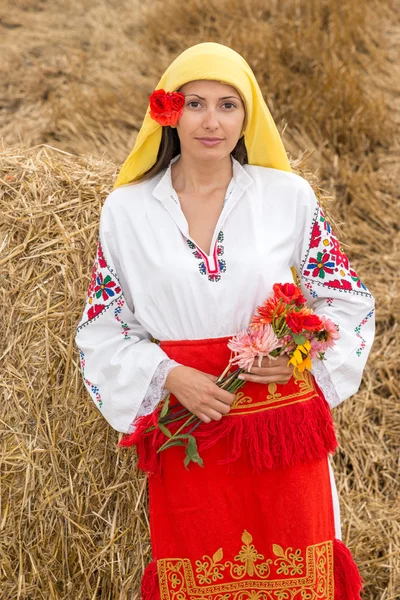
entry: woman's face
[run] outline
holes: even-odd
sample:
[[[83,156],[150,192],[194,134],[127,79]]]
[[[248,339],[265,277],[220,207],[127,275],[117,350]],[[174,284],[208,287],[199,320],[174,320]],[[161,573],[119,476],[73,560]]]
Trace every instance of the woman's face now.
[[[230,154],[235,147],[241,135],[245,117],[245,107],[236,89],[232,86],[211,80],[197,80],[186,83],[177,90],[185,94],[185,103],[183,113],[176,127],[180,141],[181,151],[189,154],[199,160],[218,160]],[[201,142],[200,138],[218,138],[222,140],[212,146]]]

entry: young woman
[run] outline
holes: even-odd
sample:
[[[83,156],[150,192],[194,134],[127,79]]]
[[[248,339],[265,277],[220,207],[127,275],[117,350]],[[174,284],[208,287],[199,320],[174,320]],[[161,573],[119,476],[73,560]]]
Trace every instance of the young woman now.
[[[330,411],[357,391],[374,335],[374,304],[372,296],[351,267],[308,182],[292,171],[279,135],[251,68],[239,54],[224,45],[208,42],[192,46],[176,58],[159,81],[133,149],[101,211],[98,245],[86,304],[76,335],[85,387],[111,427],[125,434],[120,445],[137,445],[139,467],[148,474],[152,559],[142,578],[142,597],[146,600],[232,600],[297,599],[352,600],[358,598],[363,584],[350,552],[341,541],[339,505],[329,457],[337,445]],[[235,396],[215,383],[227,364],[231,353],[226,345],[232,335],[247,328],[256,308],[268,298],[275,283],[293,282],[293,273],[310,307],[319,315],[330,317],[339,327],[340,337],[322,360],[313,360],[311,371],[295,376],[287,358],[267,359],[244,374],[245,384]],[[184,465],[182,445],[156,452],[167,438],[155,425],[166,394],[170,393],[170,410],[187,409],[201,421],[193,432],[203,464]]]

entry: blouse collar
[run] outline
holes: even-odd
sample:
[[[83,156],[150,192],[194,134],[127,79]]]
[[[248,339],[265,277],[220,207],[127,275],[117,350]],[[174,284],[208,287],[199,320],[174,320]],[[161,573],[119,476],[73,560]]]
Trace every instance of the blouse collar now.
[[[170,198],[172,194],[174,197],[176,194],[172,184],[171,169],[172,164],[177,161],[181,154],[176,155],[178,156],[173,157],[161,178],[152,191],[153,196],[162,201],[166,198]],[[227,189],[227,198],[232,189],[232,188],[238,186],[243,193],[254,181],[253,179],[242,165],[231,155],[233,174],[232,178]]]

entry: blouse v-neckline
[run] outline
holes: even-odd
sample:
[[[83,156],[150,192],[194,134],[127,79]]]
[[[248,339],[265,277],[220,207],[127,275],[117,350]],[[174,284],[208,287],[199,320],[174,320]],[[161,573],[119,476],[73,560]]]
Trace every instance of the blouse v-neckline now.
[[[186,223],[187,239],[191,241],[206,260],[210,265],[212,260],[213,260],[215,264],[216,258],[215,254],[216,250],[217,241],[220,229],[219,225],[225,206],[233,191],[235,184],[233,177],[232,177],[227,187],[223,204],[221,211],[216,224],[214,228],[212,237],[210,245],[210,252],[208,255],[199,245],[189,234],[189,227],[188,222],[184,213],[182,209],[179,197],[174,187],[172,187],[172,194],[176,200],[177,199],[179,206]]]
[[[244,192],[254,181],[241,164],[231,155],[233,171],[233,175],[228,185],[222,209],[214,230],[210,246],[210,254],[206,253],[189,234],[189,226],[186,218],[182,210],[178,195],[172,183],[171,168],[172,164],[181,156],[178,153],[170,162],[161,178],[153,190],[153,196],[161,201],[172,217],[186,239],[192,243],[210,266],[214,265],[211,269],[215,269],[217,260],[216,251],[218,239],[225,220],[232,209]]]

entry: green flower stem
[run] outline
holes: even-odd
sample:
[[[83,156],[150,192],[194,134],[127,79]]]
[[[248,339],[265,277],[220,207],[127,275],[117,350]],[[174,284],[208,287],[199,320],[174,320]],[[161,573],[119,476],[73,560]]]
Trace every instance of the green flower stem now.
[[[216,383],[219,387],[223,388],[223,387],[233,376],[238,375],[239,375],[242,370],[243,372],[243,369],[238,368],[232,373],[231,373],[228,375],[223,379],[218,380]]]
[[[283,337],[291,331],[287,325],[286,320],[285,318],[282,318],[282,323],[279,323],[279,325],[277,325],[277,329],[276,334],[278,338],[279,339]]]
[[[171,415],[173,415],[175,417],[182,414],[188,409],[185,408],[183,408],[178,411],[175,411],[173,414],[171,411]],[[160,420],[163,422],[167,415]]]
[[[170,412],[172,413],[168,414],[161,419],[158,420],[163,424],[166,424],[183,418],[190,412],[186,407],[178,411],[174,412],[176,413]]]
[[[242,369],[237,369],[237,370],[224,379],[223,382],[220,383],[219,387],[228,391],[230,391],[230,385],[237,379],[238,375],[244,372],[246,370]]]
[[[203,422],[200,418],[199,421],[196,423],[195,424],[192,428],[188,433],[190,434]]]
[[[231,366],[231,362],[230,360],[226,368],[223,372],[219,377],[216,382],[217,385],[221,383],[223,381],[226,374],[229,370]]]
[[[231,391],[229,392],[234,393],[243,386],[246,382],[245,380],[238,380],[238,379],[233,382],[232,387],[227,391]],[[244,372],[244,370],[241,371]]]
[[[182,429],[198,418],[197,416],[192,414],[190,418],[166,441],[157,451],[158,452],[162,451],[163,449],[167,447],[169,442],[174,439],[175,436],[179,434]]]
[[[245,371],[245,369],[239,368],[224,379],[221,380],[216,384],[220,387],[232,393],[234,393],[245,384],[245,381],[237,379],[237,376]],[[187,412],[191,415],[179,429],[171,435],[171,437],[156,451],[159,452],[169,447],[169,445],[184,428],[192,423],[197,419],[198,421],[189,432],[189,434],[200,425],[203,421],[188,411]],[[183,418],[181,415],[180,417],[166,421],[165,419],[160,421],[163,425],[174,422]],[[154,425],[151,429],[155,429]],[[227,369],[223,372],[226,373]]]
[[[172,423],[181,420],[181,419],[186,417],[189,413],[192,414],[186,408],[184,412],[183,410],[181,415],[175,418],[166,420],[164,417],[160,422],[164,425]],[[152,431],[157,428],[155,426],[151,426],[144,431],[144,434],[148,433]]]

